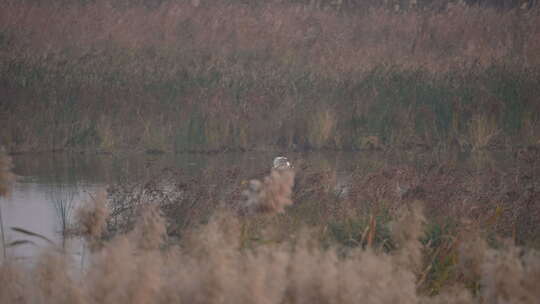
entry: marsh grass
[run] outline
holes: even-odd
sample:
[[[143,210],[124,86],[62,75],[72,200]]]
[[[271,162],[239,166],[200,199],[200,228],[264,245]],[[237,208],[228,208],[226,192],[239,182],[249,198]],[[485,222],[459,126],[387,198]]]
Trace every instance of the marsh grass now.
[[[5,153],[4,146],[0,146],[0,199],[7,196],[11,195],[11,189],[15,180],[15,176],[12,172],[12,166],[13,166],[11,157]],[[7,256],[6,247],[7,246],[6,242],[3,219],[1,207],[0,205],[0,230],[2,245],[3,260],[5,260]]]
[[[473,151],[488,148],[490,144],[496,136],[500,134],[500,130],[498,129],[497,124],[493,118],[490,118],[486,115],[482,115],[474,118],[470,121],[469,132],[469,137],[471,146]]]
[[[517,246],[513,239],[491,238],[492,232],[509,225],[504,219],[506,210],[502,207],[463,214],[461,210],[434,200],[463,201],[458,197],[448,196],[437,187],[450,188],[448,193],[464,193],[459,187],[470,183],[467,177],[441,166],[421,172],[407,167],[377,169],[352,181],[350,197],[338,197],[319,184],[333,180],[316,169],[305,168],[299,161],[296,188],[292,188],[295,175],[291,170],[273,171],[260,183],[265,193],[255,203],[273,209],[265,213],[239,213],[237,208],[244,198],[235,188],[226,196],[219,196],[213,191],[201,191],[212,187],[193,177],[191,183],[184,184],[183,176],[177,174],[127,187],[128,197],[117,188],[96,194],[75,213],[79,232],[92,245],[85,267],[78,268],[72,256],[54,245],[43,251],[32,265],[13,259],[4,259],[0,265],[0,300],[12,303],[116,303],[125,301],[135,303],[357,303],[360,299],[367,303],[535,303],[539,296],[540,255],[534,249]],[[472,198],[497,195],[492,186],[493,173],[488,167],[479,169],[473,178],[483,184],[476,188],[478,195],[467,193]],[[419,176],[416,190],[394,202],[394,182],[405,176]],[[225,178],[238,184],[243,175],[229,168],[209,171],[200,178],[208,183]],[[171,208],[182,209],[188,201],[192,209],[212,209],[213,212],[172,212]],[[127,215],[120,208],[138,209],[129,215],[133,224],[116,221],[115,217]],[[177,214],[193,218],[190,226],[183,223]],[[418,201],[419,188],[424,188],[424,204]],[[440,212],[454,221],[436,219]],[[127,225],[123,229],[105,230],[116,225]],[[364,200],[375,197],[379,199],[374,205]],[[354,193],[354,183],[361,187],[362,193]],[[131,198],[127,207],[120,199]],[[303,210],[317,209],[309,214]],[[171,181],[179,186],[171,188]]]
[[[442,142],[468,137],[468,121],[487,110],[490,117],[495,117],[500,136],[509,145],[520,144],[524,134],[534,134],[535,118],[528,113],[537,113],[539,49],[537,9],[501,10],[489,7],[445,4],[442,8],[431,8],[419,2],[420,9],[393,10],[371,3],[374,9],[342,12],[290,3],[250,5],[220,1],[194,6],[187,2],[167,1],[150,7],[138,1],[122,8],[103,0],[47,6],[32,2],[10,2],[0,16],[1,50],[0,65],[3,97],[1,137],[10,151],[115,149],[197,151],[246,150],[264,147],[361,149],[363,137],[377,136],[385,147],[434,147]],[[29,112],[42,114],[37,117],[29,117]]]
[[[425,220],[419,204],[410,204],[399,209],[392,220],[390,237],[396,246],[389,250],[383,250],[378,247],[354,247],[344,251],[336,244],[322,246],[315,230],[302,229],[273,241],[250,240],[251,245],[246,247],[242,227],[251,222],[258,222],[261,238],[268,240],[283,215],[261,218],[257,216],[239,217],[233,212],[222,209],[207,222],[191,229],[181,240],[165,241],[164,219],[155,210],[149,209],[142,213],[133,231],[126,234],[118,234],[91,253],[90,264],[83,273],[73,272],[70,257],[57,251],[46,251],[40,256],[37,264],[29,268],[14,261],[5,262],[0,265],[0,294],[3,299],[23,303],[117,303],[122,300],[137,303],[174,303],[178,302],[215,303],[314,303],[357,303],[360,298],[367,303],[479,303],[503,300],[508,303],[534,303],[538,295],[536,289],[539,257],[535,251],[519,248],[509,243],[498,249],[490,248],[476,232],[462,230],[468,237],[458,246],[422,242]],[[452,274],[452,278],[422,280],[425,270],[429,270],[430,261],[445,260],[445,256],[451,256],[451,263],[445,266]],[[436,292],[427,293],[421,285],[435,286],[435,281],[442,284]]]
[[[329,147],[335,146],[335,141],[332,143],[333,139],[337,122],[336,114],[329,110],[317,110],[309,120],[307,128],[307,134],[306,134],[308,143],[311,147],[319,149],[321,148],[331,146]]]
[[[4,197],[10,195],[13,184],[15,180],[15,176],[12,171],[13,166],[11,156],[7,155],[3,147],[0,147],[0,197]]]
[[[112,122],[104,116],[103,116],[98,119],[96,126],[96,130],[97,142],[96,144],[99,151],[109,152],[114,151],[117,146],[117,142],[118,138],[114,134],[115,131],[112,125]]]

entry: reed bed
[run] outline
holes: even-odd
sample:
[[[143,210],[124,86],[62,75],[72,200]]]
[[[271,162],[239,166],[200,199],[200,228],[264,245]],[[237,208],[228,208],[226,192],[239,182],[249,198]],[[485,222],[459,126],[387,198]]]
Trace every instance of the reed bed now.
[[[13,166],[11,156],[7,155],[3,147],[0,145],[0,197],[4,197],[10,195],[12,186],[15,180],[15,176],[12,172],[12,168]]]
[[[123,301],[138,303],[358,303],[536,303],[539,295],[540,255],[534,248],[540,234],[536,226],[540,214],[536,203],[538,187],[530,176],[538,173],[534,149],[526,149],[516,154],[516,171],[496,172],[488,160],[475,160],[478,165],[465,170],[450,163],[424,163],[417,166],[382,166],[367,172],[354,172],[346,192],[336,190],[334,173],[325,167],[310,168],[297,159],[294,169],[272,170],[256,174],[232,168],[210,168],[198,177],[167,169],[148,181],[121,183],[93,196],[78,209],[73,232],[87,240],[85,259],[78,260],[59,245],[49,245],[32,263],[9,256],[0,263],[0,303],[116,303]],[[247,176],[256,178],[248,183],[241,182]],[[4,175],[11,176],[11,169],[7,168]],[[40,235],[26,232],[27,237]],[[215,186],[221,180],[223,188]]]
[[[424,239],[425,219],[419,204],[403,205],[390,223],[391,251],[374,242],[369,248],[360,246],[344,250],[336,244],[323,246],[317,234],[309,230],[299,230],[282,239],[276,239],[271,229],[281,221],[274,215],[268,218],[245,217],[223,210],[212,216],[208,222],[189,230],[180,241],[167,240],[165,219],[154,209],[146,209],[137,220],[134,230],[105,240],[91,251],[88,264],[81,270],[68,256],[53,248],[42,254],[34,267],[28,267],[16,260],[4,261],[0,266],[0,296],[3,303],[117,303],[122,300],[137,303],[314,303],[356,303],[360,300],[370,303],[535,303],[538,297],[537,282],[540,269],[540,258],[535,251],[516,247],[508,243],[496,249],[489,247],[474,230],[463,231],[465,236],[453,241],[450,249],[445,242],[437,246]],[[246,239],[245,230],[256,225],[262,227],[260,239]],[[438,271],[443,271],[453,279],[431,278]],[[104,226],[90,228],[99,232]],[[452,263],[444,264],[450,254]]]
[[[401,0],[397,12],[394,1],[367,9],[344,9],[350,1],[341,1],[343,10],[322,1],[309,6],[295,2],[246,4],[235,1],[126,1],[126,5],[99,0],[86,2],[74,1],[46,5],[39,1],[8,1],[0,13],[0,93],[4,96],[0,111],[0,137],[10,151],[79,150],[116,151],[124,149],[150,151],[203,151],[248,150],[276,147],[291,149],[369,149],[374,146],[399,148],[434,147],[440,144],[487,148],[534,144],[539,140],[538,110],[540,49],[538,7],[509,9],[444,2],[440,8],[418,0],[415,8]],[[482,115],[490,116],[487,120],[477,120]],[[495,124],[497,133],[484,132],[492,129]],[[489,123],[488,130],[478,123]]]

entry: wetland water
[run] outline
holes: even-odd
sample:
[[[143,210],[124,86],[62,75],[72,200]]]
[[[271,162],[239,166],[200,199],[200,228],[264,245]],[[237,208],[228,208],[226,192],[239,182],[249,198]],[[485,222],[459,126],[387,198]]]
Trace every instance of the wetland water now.
[[[165,168],[182,171],[186,174],[196,175],[207,169],[238,167],[245,172],[246,177],[266,172],[270,168],[272,159],[281,153],[252,152],[248,153],[227,153],[210,155],[198,154],[164,154],[158,155],[136,154],[124,155],[68,154],[27,154],[13,156],[14,170],[18,177],[11,197],[0,200],[6,244],[20,240],[27,240],[33,242],[7,248],[8,256],[31,258],[39,251],[47,247],[47,241],[15,231],[11,227],[16,227],[40,234],[69,250],[74,255],[80,255],[82,251],[81,240],[63,237],[63,231],[72,223],[76,207],[88,200],[92,194],[112,184],[127,181],[141,181],[150,179]],[[347,153],[327,152],[311,153],[286,153],[295,166],[308,166],[317,170],[330,170],[336,173],[336,186],[347,182],[348,175],[354,170],[365,172],[388,165],[419,165],[428,159],[439,158],[439,161],[453,161],[466,166],[473,166],[484,163],[496,162],[501,163],[509,162],[506,166],[511,165],[511,157],[504,155],[477,159],[478,155],[422,153],[385,154],[378,152],[354,152]]]
[[[149,156],[143,154],[118,156],[112,155],[59,154],[26,154],[13,156],[14,169],[17,179],[10,197],[0,199],[0,206],[2,214],[5,243],[24,240],[29,242],[23,245],[14,246],[7,248],[7,255],[19,258],[32,258],[36,252],[48,247],[47,241],[41,238],[32,236],[13,230],[13,227],[37,233],[65,248],[75,255],[81,255],[82,242],[76,238],[64,238],[64,232],[72,222],[77,206],[91,199],[92,194],[101,190],[106,189],[107,185],[124,181],[134,181],[146,179],[155,172],[166,167],[180,169],[194,174],[205,166],[209,158],[194,154]]]

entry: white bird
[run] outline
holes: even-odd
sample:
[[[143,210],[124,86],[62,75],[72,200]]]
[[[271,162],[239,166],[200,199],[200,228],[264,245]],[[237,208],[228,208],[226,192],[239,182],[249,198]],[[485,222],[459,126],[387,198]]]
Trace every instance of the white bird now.
[[[282,156],[279,156],[275,158],[273,162],[273,169],[280,170],[292,169],[292,166],[288,159],[286,157]]]

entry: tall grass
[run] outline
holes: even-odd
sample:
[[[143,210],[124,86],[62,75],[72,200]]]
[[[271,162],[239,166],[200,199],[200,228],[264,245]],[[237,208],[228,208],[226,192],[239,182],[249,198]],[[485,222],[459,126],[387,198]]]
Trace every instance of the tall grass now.
[[[331,173],[305,167],[298,161],[295,189],[295,174],[291,170],[273,171],[258,184],[257,191],[242,196],[237,192],[248,185],[240,186],[222,197],[214,189],[213,181],[233,180],[238,186],[243,174],[229,168],[212,169],[200,180],[190,176],[190,184],[184,184],[183,176],[173,175],[173,179],[154,179],[139,186],[128,185],[126,193],[112,188],[107,195],[101,191],[76,211],[77,230],[90,246],[86,264],[79,268],[71,255],[56,247],[44,248],[34,264],[12,258],[0,262],[0,303],[182,303],[355,303],[359,301],[370,303],[536,303],[539,296],[540,256],[534,249],[517,246],[527,232],[537,228],[533,217],[538,215],[538,206],[534,204],[536,191],[527,184],[526,177],[538,171],[534,163],[524,160],[531,171],[498,173],[489,166],[478,168],[474,175],[441,164],[416,167],[387,167],[357,176],[351,183],[348,196],[342,197],[331,191]],[[487,202],[496,199],[502,195],[513,204],[511,210],[502,203],[495,208]],[[395,183],[405,180],[412,182],[405,193],[396,195]],[[11,166],[4,166],[2,181],[12,183]],[[263,214],[240,212],[246,201],[256,211],[272,211]],[[191,217],[192,222],[186,226],[179,215]],[[117,217],[132,217],[129,221],[119,222]],[[126,229],[106,230],[118,224]],[[506,184],[506,189],[497,186],[499,182]],[[530,237],[538,239],[538,230]],[[10,160],[4,155],[4,165]],[[130,214],[123,209],[136,210]],[[510,235],[504,230],[512,227]],[[533,222],[523,217],[532,216]]]
[[[391,226],[391,237],[395,247],[390,251],[377,247],[363,249],[359,247],[345,251],[335,245],[323,246],[312,232],[304,230],[277,240],[250,241],[250,247],[245,246],[244,227],[250,222],[263,222],[258,217],[240,217],[224,210],[212,217],[209,222],[192,229],[178,243],[165,240],[164,220],[155,211],[148,209],[142,214],[132,232],[117,235],[94,250],[89,258],[90,263],[82,273],[73,271],[70,257],[55,251],[45,251],[33,267],[26,267],[15,261],[6,261],[0,265],[0,298],[11,303],[117,303],[123,301],[138,303],[314,303],[396,303],[534,303],[538,298],[539,255],[534,251],[520,249],[510,244],[497,249],[489,248],[473,230],[448,253],[456,260],[446,267],[455,279],[438,279],[445,284],[438,293],[428,294],[420,287],[425,281],[421,279],[443,252],[430,255],[430,244],[423,244],[424,218],[421,209],[415,204],[400,209]],[[271,237],[271,231],[279,222],[279,218],[269,218],[261,231],[263,237]],[[96,231],[103,229],[102,221],[92,221],[96,226],[89,230]]]
[[[3,147],[0,147],[0,197],[4,197],[10,195],[12,185],[15,180],[15,176],[12,172],[12,168],[13,166],[11,156],[7,155]]]
[[[416,5],[423,8],[394,10],[394,3],[387,0],[387,7],[374,5],[372,10],[326,10],[327,4],[301,5],[295,2],[246,4],[235,1],[202,2],[198,6],[182,1],[154,1],[127,1],[125,6],[100,0],[52,5],[26,1],[9,1],[0,14],[0,91],[4,97],[0,112],[2,125],[0,136],[10,151],[63,150],[107,150],[136,149],[154,151],[203,151],[259,149],[264,147],[362,149],[362,138],[377,137],[385,147],[433,146],[467,138],[471,121],[485,111],[501,131],[499,136],[509,145],[533,143],[539,139],[538,128],[530,123],[537,120],[538,107],[539,25],[538,8],[509,10],[458,4],[427,8],[428,4],[418,0]],[[343,7],[354,3],[342,0]],[[40,112],[39,118],[27,114]]]
[[[8,196],[11,194],[11,188],[15,180],[15,176],[12,172],[12,161],[10,156],[5,153],[4,147],[0,146],[0,198]],[[2,246],[3,259],[6,259],[7,255],[6,250],[6,243],[3,218],[1,207],[0,205],[0,232],[1,236]]]
[[[490,120],[486,115],[482,115],[482,116],[474,118],[471,120],[469,128],[469,136],[473,151],[478,149],[487,148],[494,138],[499,132],[496,124],[492,119]]]

